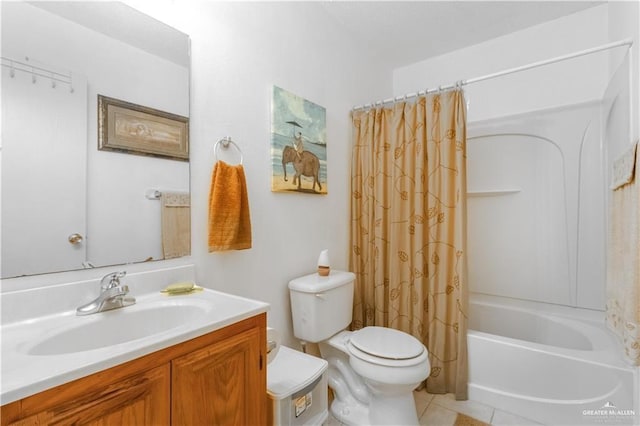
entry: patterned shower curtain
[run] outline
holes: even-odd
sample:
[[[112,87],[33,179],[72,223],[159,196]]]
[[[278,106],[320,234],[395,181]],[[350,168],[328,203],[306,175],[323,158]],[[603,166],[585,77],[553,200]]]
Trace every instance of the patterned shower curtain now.
[[[606,292],[607,296],[606,311],[607,326],[619,336],[623,347],[625,360],[634,366],[640,366],[640,182],[639,178],[640,152],[640,141],[632,146],[623,156],[614,163],[613,180],[609,219],[609,232],[607,256],[607,281]]]
[[[374,325],[394,328],[411,334],[423,342],[429,351],[431,371],[426,383],[427,391],[434,393],[455,393],[457,399],[467,399],[467,353],[466,340],[468,299],[466,245],[466,115],[464,95],[460,89],[421,97],[413,103],[401,102],[387,108],[381,107],[353,113],[353,144],[351,199],[351,235],[350,268],[356,274],[353,329]]]

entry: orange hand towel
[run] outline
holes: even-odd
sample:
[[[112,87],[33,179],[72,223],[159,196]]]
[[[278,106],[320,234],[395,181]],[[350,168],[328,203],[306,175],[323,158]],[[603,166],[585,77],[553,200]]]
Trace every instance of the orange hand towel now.
[[[229,250],[238,250],[251,248],[252,243],[250,215],[244,170],[242,165],[231,166],[219,160],[215,165],[212,173],[209,202],[209,236],[208,240],[209,252]]]

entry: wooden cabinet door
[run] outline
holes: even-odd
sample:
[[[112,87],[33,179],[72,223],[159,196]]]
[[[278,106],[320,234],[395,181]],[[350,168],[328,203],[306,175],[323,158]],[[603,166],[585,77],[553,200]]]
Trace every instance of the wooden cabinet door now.
[[[262,361],[260,348],[263,343],[259,328],[251,328],[219,342],[195,351],[172,361],[172,425],[236,425],[241,426],[266,424],[266,360]]]
[[[143,425],[168,425],[170,420],[170,363],[161,366],[129,377],[123,380],[107,386],[100,387],[100,383],[95,383],[93,388],[87,387],[81,396],[69,399],[65,402],[16,421],[10,422],[11,425],[49,425],[58,424],[63,425],[78,424],[95,426],[124,425],[138,426]]]

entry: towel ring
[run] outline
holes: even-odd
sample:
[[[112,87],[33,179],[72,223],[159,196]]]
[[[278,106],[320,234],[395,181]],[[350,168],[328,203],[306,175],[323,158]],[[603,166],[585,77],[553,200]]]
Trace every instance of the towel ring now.
[[[226,149],[228,148],[230,144],[233,145],[240,155],[240,165],[244,164],[243,163],[243,154],[241,150],[237,144],[229,137],[227,136],[217,141],[214,147],[214,156],[217,162],[218,158],[218,150],[221,144],[223,146],[222,147]]]

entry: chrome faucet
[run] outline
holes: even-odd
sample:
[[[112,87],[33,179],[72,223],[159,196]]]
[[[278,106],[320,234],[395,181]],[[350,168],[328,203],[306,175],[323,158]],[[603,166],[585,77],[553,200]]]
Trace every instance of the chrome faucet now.
[[[121,283],[120,280],[126,276],[126,271],[120,271],[105,275],[101,280],[101,294],[94,300],[77,308],[76,314],[81,316],[129,306],[135,303],[135,298],[126,296],[129,292],[128,286]]]

